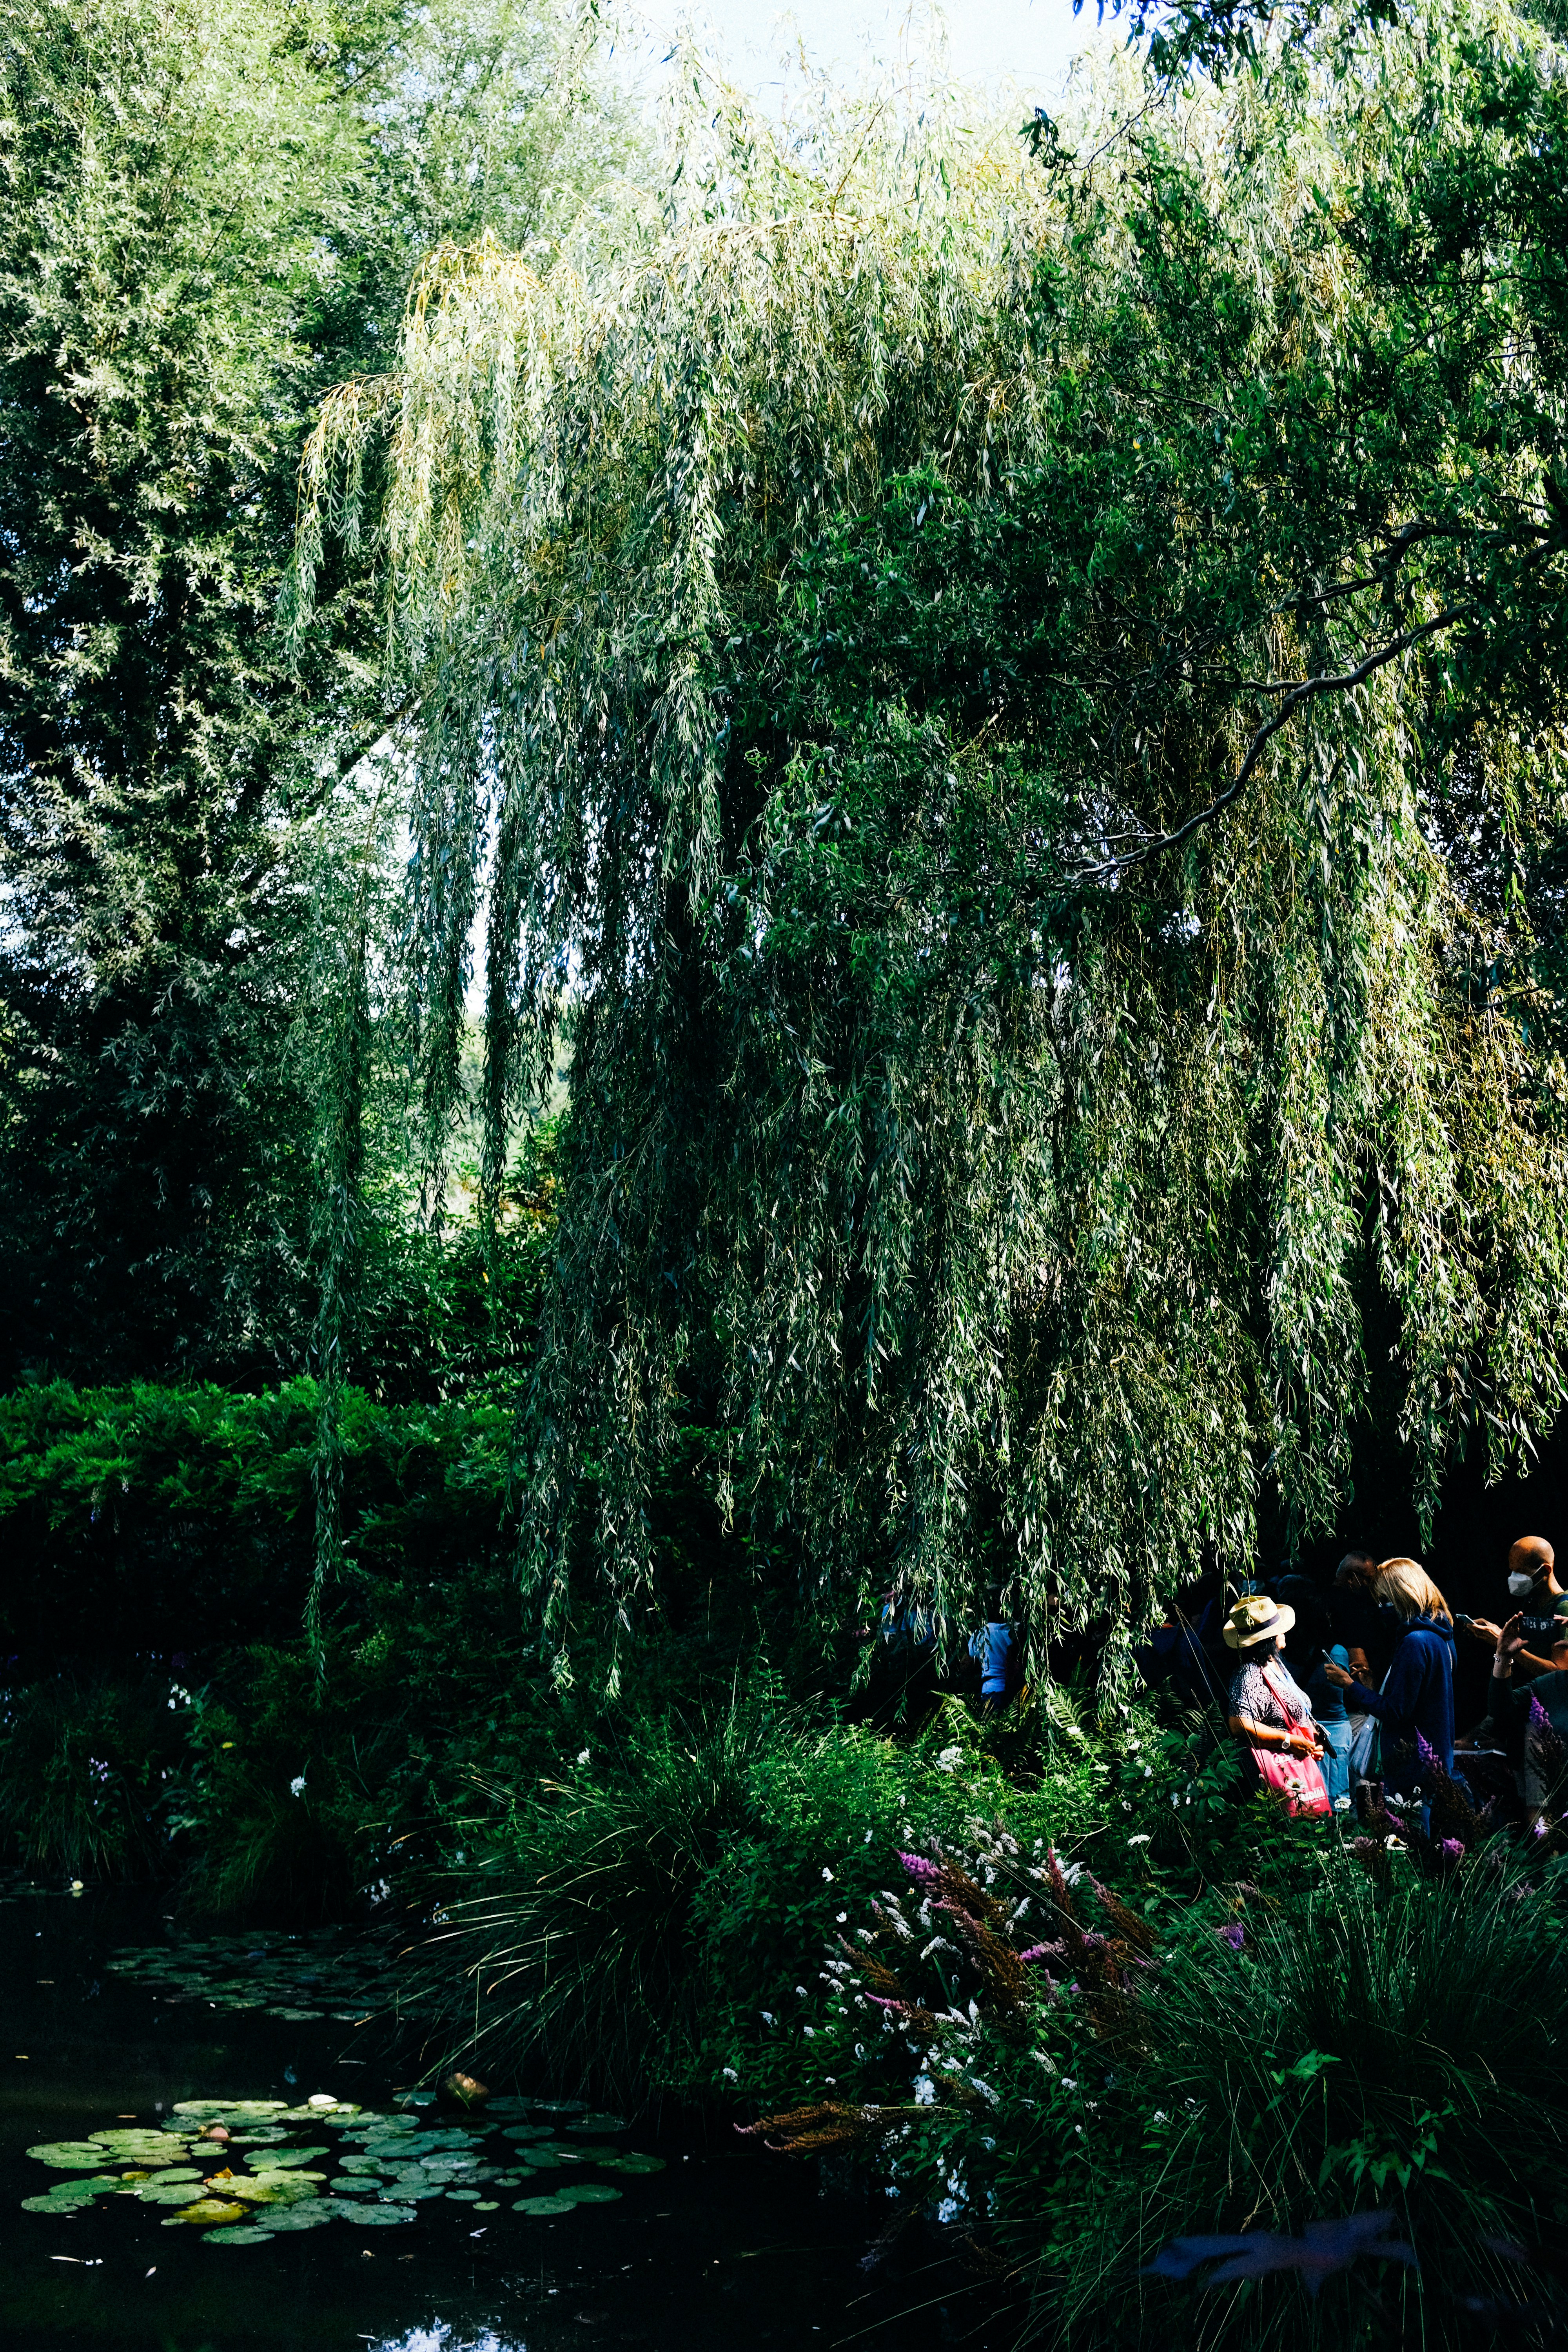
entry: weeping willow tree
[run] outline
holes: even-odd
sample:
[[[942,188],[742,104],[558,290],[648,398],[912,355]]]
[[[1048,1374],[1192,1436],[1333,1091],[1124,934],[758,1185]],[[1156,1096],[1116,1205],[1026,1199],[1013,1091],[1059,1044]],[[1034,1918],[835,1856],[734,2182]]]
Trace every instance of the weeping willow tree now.
[[[1380,1414],[1385,1467],[1425,1522],[1457,1448],[1528,1448],[1562,1403],[1568,1207],[1561,973],[1567,509],[1560,458],[1568,289],[1568,84],[1548,37],[1501,9],[1442,5],[1411,29],[1345,34],[1332,66],[1289,55],[1234,90],[1149,94],[1127,75],[1032,144],[893,89],[853,102],[816,87],[780,129],[691,67],[664,212],[609,270],[542,275],[494,243],[441,252],[415,289],[395,373],[339,393],[310,445],[300,562],[307,586],[326,532],[381,533],[395,688],[420,696],[409,932],[427,1158],[438,1163],[481,919],[490,1207],[501,1192],[513,1107],[548,1066],[567,999],[576,1024],[558,1261],[521,1444],[524,1579],[562,1671],[585,1580],[599,1580],[622,1626],[650,1585],[649,1479],[678,1419],[721,1431],[724,1507],[796,1561],[804,1595],[836,1609],[889,1576],[949,1615],[997,1591],[1034,1631],[1132,1622],[1201,1559],[1246,1562],[1265,1507],[1298,1538],[1350,1501],[1359,1432]],[[373,518],[359,494],[372,450],[391,488]]]

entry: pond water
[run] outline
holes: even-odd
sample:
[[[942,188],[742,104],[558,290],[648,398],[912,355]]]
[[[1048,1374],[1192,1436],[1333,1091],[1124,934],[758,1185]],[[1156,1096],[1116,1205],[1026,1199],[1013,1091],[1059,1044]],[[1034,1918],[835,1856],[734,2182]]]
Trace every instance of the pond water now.
[[[377,2021],[377,1952],[351,1937],[259,1934],[190,1949],[146,1898],[87,1890],[78,1895],[20,1885],[0,1895],[0,2340],[38,2352],[552,2352],[567,2346],[702,2352],[750,2346],[904,2347],[963,2343],[999,2352],[1012,2332],[954,2264],[916,2242],[899,2272],[868,2280],[858,2264],[877,2221],[862,2204],[822,2195],[814,2173],[701,2122],[636,2127],[568,2105],[509,2099],[465,2118],[413,2100],[398,2075],[411,2053]]]

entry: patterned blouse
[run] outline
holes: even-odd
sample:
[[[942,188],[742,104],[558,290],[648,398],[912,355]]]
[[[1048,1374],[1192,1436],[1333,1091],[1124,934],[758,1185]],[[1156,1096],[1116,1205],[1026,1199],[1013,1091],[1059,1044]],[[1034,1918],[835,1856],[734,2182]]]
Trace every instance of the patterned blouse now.
[[[1261,1662],[1243,1661],[1229,1685],[1230,1713],[1283,1731],[1291,1727],[1267,1681]],[[1307,1694],[1295,1683],[1282,1657],[1276,1655],[1270,1662],[1272,1676],[1279,1683],[1298,1719],[1310,1724],[1312,1719],[1312,1708]]]

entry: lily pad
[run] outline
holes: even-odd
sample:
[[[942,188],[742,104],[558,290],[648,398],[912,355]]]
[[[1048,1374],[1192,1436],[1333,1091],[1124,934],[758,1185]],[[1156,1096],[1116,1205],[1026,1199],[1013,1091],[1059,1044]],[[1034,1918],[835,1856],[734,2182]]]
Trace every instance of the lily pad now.
[[[449,2200],[468,2202],[479,2200],[479,2191],[473,2189],[459,2187],[450,2187],[446,2192]]]
[[[411,2207],[379,2201],[355,2210],[353,2219],[362,2225],[385,2226],[412,2221],[416,2218],[416,2210]]]
[[[174,2226],[175,2222],[203,2227],[216,2223],[230,2226],[245,2219],[245,2207],[227,2199],[204,2198],[185,2208],[163,2226]]]
[[[660,2157],[635,2152],[628,2152],[601,2158],[600,2169],[635,2175],[647,2175],[666,2169],[666,2160]]]
[[[140,2187],[133,2192],[140,2202],[153,2206],[184,2207],[200,2200],[205,2192],[198,2182],[174,2184],[167,2188],[159,2188],[154,2183]]]
[[[106,2148],[89,2141],[42,2144],[29,2147],[26,2152],[29,2157],[53,2168],[88,2170],[100,2168],[106,2160]]]
[[[574,2184],[556,2192],[559,2198],[579,2205],[602,2203],[618,2200],[623,2192],[614,2187],[594,2183]]]
[[[326,2225],[335,2217],[322,2200],[307,2202],[302,2201],[283,2209],[267,2208],[267,2228],[276,2233],[292,2233]]]
[[[228,2185],[228,2192],[248,2203],[272,2207],[282,2207],[311,2201],[320,2194],[317,2185],[326,2177],[321,2173],[280,2172],[236,2177]]]
[[[555,2134],[555,2126],[540,2124],[524,2124],[508,2126],[503,2136],[517,2144],[552,2138]]]
[[[574,2200],[570,2197],[541,2196],[518,2201],[513,2207],[514,2211],[535,2217],[556,2216],[569,2214],[574,2210]]]
[[[630,2128],[626,2119],[613,2114],[587,2114],[565,2127],[573,2135],[600,2132],[621,2132]]]
[[[301,2147],[274,2148],[268,2153],[263,2168],[269,2170],[297,2168],[331,2152],[324,2144]]]
[[[495,2200],[482,2200],[475,2204],[474,2209],[476,2212],[492,2212],[500,2210],[499,2202]]]
[[[268,2242],[274,2232],[251,2224],[250,2226],[216,2227],[203,2232],[204,2242],[223,2244],[258,2243]]]
[[[184,2115],[199,2124],[229,2124],[230,2116],[274,2115],[286,2115],[289,2108],[282,2098],[176,2098],[174,2102],[174,2115]]]
[[[588,2102],[582,2100],[536,2100],[531,2103],[535,2112],[547,2115],[579,2115],[588,2113]]]

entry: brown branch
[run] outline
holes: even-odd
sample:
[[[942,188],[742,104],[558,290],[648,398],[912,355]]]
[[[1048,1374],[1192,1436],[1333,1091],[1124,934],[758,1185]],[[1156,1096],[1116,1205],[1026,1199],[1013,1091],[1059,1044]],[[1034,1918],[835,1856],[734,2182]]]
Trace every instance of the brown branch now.
[[[1302,679],[1290,688],[1277,713],[1256,731],[1236,778],[1216,797],[1174,829],[1145,839],[1139,846],[1077,870],[1069,878],[1077,884],[1106,881],[1181,845],[1197,830],[1215,818],[1235,802],[1252,777],[1268,745],[1303,706],[1325,694],[1352,689],[1418,642],[1470,616],[1477,608],[1470,604],[1452,607],[1432,619],[1403,633],[1364,657],[1352,670]]]

